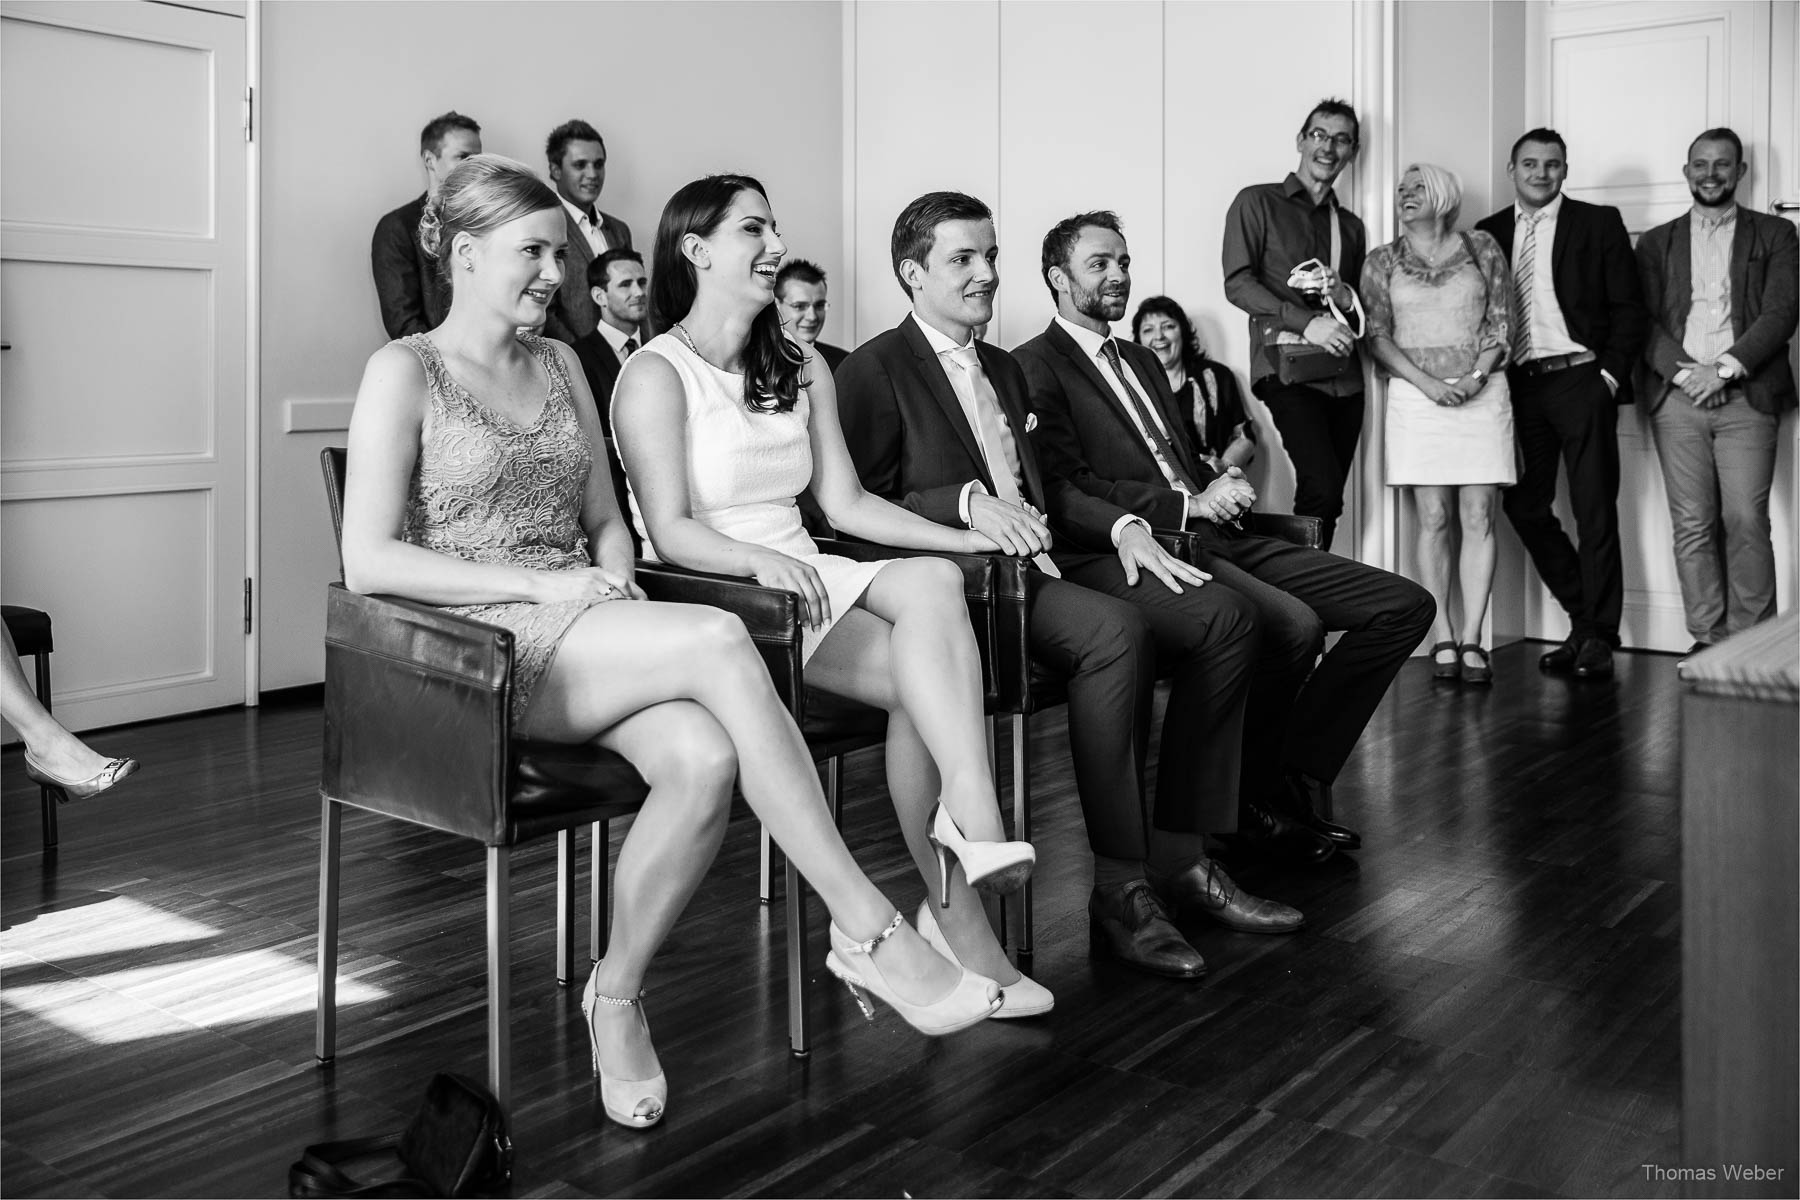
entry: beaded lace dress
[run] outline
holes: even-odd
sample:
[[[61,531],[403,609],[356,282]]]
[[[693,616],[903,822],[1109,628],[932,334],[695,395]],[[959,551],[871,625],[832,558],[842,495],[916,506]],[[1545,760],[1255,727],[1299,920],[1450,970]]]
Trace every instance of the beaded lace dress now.
[[[429,401],[422,425],[420,451],[409,490],[403,538],[409,543],[469,561],[558,571],[593,566],[580,516],[593,454],[572,405],[570,383],[560,357],[546,339],[521,333],[520,341],[544,367],[549,381],[547,400],[531,425],[519,425],[485,407],[451,377],[438,350],[425,333],[400,340],[420,358],[429,380]],[[569,601],[550,604],[524,602],[447,606],[445,610],[508,629],[515,635],[511,718],[520,729],[537,686],[549,668],[563,635],[593,602]]]

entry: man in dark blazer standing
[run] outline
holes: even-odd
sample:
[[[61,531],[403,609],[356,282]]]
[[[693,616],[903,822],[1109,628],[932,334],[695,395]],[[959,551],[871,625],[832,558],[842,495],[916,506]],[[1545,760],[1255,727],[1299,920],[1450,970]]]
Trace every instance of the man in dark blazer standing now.
[[[1282,933],[1301,925],[1300,913],[1238,891],[1205,857],[1204,833],[1233,829],[1244,699],[1258,643],[1250,606],[1220,589],[1212,620],[1168,652],[1175,669],[1154,806],[1146,811],[1144,762],[1161,630],[1149,611],[1082,581],[1108,579],[1123,593],[1135,586],[1160,593],[1202,587],[1207,577],[1163,552],[1142,525],[1121,509],[1094,505],[1054,527],[1045,521],[1046,487],[1029,436],[1034,426],[1022,374],[1010,355],[972,335],[992,318],[997,249],[991,212],[980,200],[959,193],[937,191],[916,199],[898,216],[891,243],[893,268],[914,309],[895,329],[879,334],[851,353],[836,375],[845,439],[866,488],[942,524],[979,529],[1011,553],[1032,558],[1029,645],[1034,658],[1068,679],[1070,731],[1077,787],[1095,860],[1096,884],[1088,906],[1095,939],[1125,961],[1162,974],[1192,977],[1203,963],[1176,931],[1145,874],[1184,875],[1184,897],[1234,929]]]
[[[1684,170],[1695,203],[1691,211],[1642,235],[1636,254],[1650,319],[1650,335],[1640,367],[1639,400],[1650,417],[1666,486],[1691,653],[1775,615],[1775,567],[1769,509],[1781,414],[1797,405],[1789,345],[1799,322],[1800,255],[1792,223],[1736,204],[1735,192],[1747,169],[1740,137],[1727,127],[1704,131],[1690,146]]]
[[[610,398],[624,362],[643,345],[646,334],[644,322],[648,312],[648,281],[641,253],[628,248],[609,249],[591,261],[586,271],[590,294],[600,315],[595,329],[572,343],[597,407],[603,432],[610,439]]]
[[[1319,550],[1243,533],[1237,522],[1255,500],[1254,490],[1234,467],[1222,475],[1198,459],[1157,357],[1131,340],[1113,338],[1111,322],[1124,318],[1130,291],[1130,256],[1118,217],[1107,210],[1074,215],[1052,227],[1042,244],[1041,271],[1058,310],[1046,331],[1015,348],[1040,423],[1035,439],[1046,475],[1052,523],[1081,506],[1101,502],[1129,511],[1159,527],[1193,531],[1205,550],[1199,565],[1214,578],[1204,590],[1161,599],[1174,609],[1226,587],[1253,603],[1261,632],[1261,657],[1246,709],[1241,792],[1243,803],[1287,813],[1341,849],[1360,848],[1360,835],[1323,817],[1321,802],[1399,669],[1420,643],[1436,612],[1428,591],[1394,574]],[[1325,633],[1345,633],[1321,662]]]
[[[1553,129],[1531,129],[1514,144],[1507,170],[1515,186],[1516,202],[1476,225],[1494,237],[1513,266],[1516,304],[1509,382],[1522,467],[1517,483],[1504,493],[1503,506],[1544,582],[1568,614],[1572,628],[1568,640],[1540,657],[1540,668],[1590,679],[1613,675],[1612,651],[1620,644],[1623,584],[1617,510],[1620,464],[1617,441],[1617,406],[1631,401],[1631,373],[1644,339],[1646,320],[1630,239],[1618,209],[1576,201],[1561,194],[1567,171],[1566,143]],[[1572,544],[1553,511],[1558,461],[1565,462],[1580,548]]]
[[[551,306],[543,333],[572,345],[579,338],[595,330],[600,314],[589,293],[586,277],[588,263],[608,249],[632,247],[631,232],[622,220],[596,207],[606,179],[607,151],[603,138],[589,123],[575,118],[554,129],[545,143],[549,177],[562,202],[568,226],[568,244],[564,279]]]
[[[427,192],[379,219],[371,243],[371,264],[383,326],[389,338],[396,339],[435,328],[449,311],[450,287],[439,271],[439,262],[425,254],[418,240],[418,227],[426,202],[434,196],[444,176],[463,159],[482,152],[479,125],[471,118],[452,110],[430,121],[420,133],[420,158],[426,174]]]

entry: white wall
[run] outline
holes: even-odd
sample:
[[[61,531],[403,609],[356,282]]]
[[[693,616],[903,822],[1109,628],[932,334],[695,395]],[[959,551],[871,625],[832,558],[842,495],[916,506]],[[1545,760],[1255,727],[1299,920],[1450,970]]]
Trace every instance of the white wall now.
[[[681,184],[704,173],[745,170],[767,184],[790,249],[839,276],[842,227],[841,8],[830,0],[778,2],[390,3],[270,0],[263,6],[261,382],[263,402],[262,681],[265,691],[322,679],[323,590],[338,572],[316,461],[320,447],[344,442],[343,431],[285,433],[291,401],[352,399],[366,358],[384,342],[369,267],[369,239],[378,217],[424,190],[417,155],[417,131],[430,118],[452,107],[482,122],[485,149],[519,158],[542,171],[544,137],[570,116],[588,119],[608,138],[609,174],[601,206],[625,219],[647,252],[663,202]]]

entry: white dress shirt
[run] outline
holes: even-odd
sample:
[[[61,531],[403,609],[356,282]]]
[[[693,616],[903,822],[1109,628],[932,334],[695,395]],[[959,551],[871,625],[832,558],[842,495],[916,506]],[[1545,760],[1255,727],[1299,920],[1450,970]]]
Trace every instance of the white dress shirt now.
[[[1556,227],[1564,197],[1559,193],[1555,199],[1537,211],[1534,264],[1529,310],[1529,343],[1531,350],[1528,361],[1546,357],[1582,353],[1589,349],[1572,338],[1555,292],[1552,260]],[[1530,215],[1523,205],[1515,203],[1514,253],[1523,241],[1523,223]],[[1615,392],[1618,382],[1603,368],[1600,373]]]
[[[638,345],[632,349],[642,348],[641,332],[622,332],[611,324],[602,316],[597,323],[597,330],[608,343],[623,365],[628,356],[626,344],[629,340],[637,339]]]
[[[1735,204],[1727,204],[1720,213],[1709,212],[1696,205],[1691,211],[1690,246],[1691,305],[1683,336],[1682,347],[1694,361],[1702,363],[1728,363],[1741,373],[1741,364],[1726,352],[1736,339],[1733,332],[1729,272],[1733,242],[1737,228]],[[1684,367],[1673,380],[1679,386],[1692,371]]]
[[[599,209],[595,206],[595,220],[590,221],[586,213],[581,210],[567,199],[559,196],[565,209],[575,221],[585,236],[594,256],[597,257],[610,248],[599,221]]]
[[[1193,494],[1180,483],[1171,465],[1165,461],[1154,439],[1145,428],[1134,404],[1124,390],[1124,383],[1113,371],[1103,352],[1104,346],[1112,337],[1072,323],[1059,314],[1053,319],[1072,339],[1093,364],[1110,387],[1120,406],[1150,451],[1168,485],[1183,496],[1182,529],[1186,530],[1189,517],[1189,503]],[[1163,438],[1172,443],[1175,436],[1167,427],[1152,398],[1144,394],[1144,403]],[[1112,538],[1115,547],[1125,524],[1131,521],[1139,521],[1149,528],[1148,523],[1128,514],[1113,527]],[[1121,354],[1121,365],[1129,372],[1130,367]]]

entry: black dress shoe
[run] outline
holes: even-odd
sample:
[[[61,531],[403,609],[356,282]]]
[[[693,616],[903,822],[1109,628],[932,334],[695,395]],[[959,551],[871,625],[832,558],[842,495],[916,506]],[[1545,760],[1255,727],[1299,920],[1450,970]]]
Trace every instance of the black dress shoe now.
[[[1172,875],[1160,876],[1146,869],[1148,880],[1168,909],[1178,916],[1197,911],[1234,930],[1251,933],[1279,934],[1297,931],[1306,923],[1303,914],[1289,906],[1245,893],[1213,860],[1202,858]]]
[[[1289,808],[1295,820],[1343,850],[1355,850],[1362,848],[1362,838],[1358,832],[1324,817],[1320,813],[1331,806],[1323,800],[1330,786],[1300,773],[1292,773],[1285,777],[1291,799]]]
[[[1250,802],[1240,806],[1239,828],[1237,833],[1221,835],[1221,839],[1237,855],[1269,859],[1294,865],[1311,866],[1323,863],[1335,853],[1336,844],[1299,822],[1258,803]]]
[[[1541,656],[1539,660],[1540,670],[1556,673],[1566,673],[1572,671],[1575,665],[1581,643],[1572,633],[1564,642]]]
[[[1096,954],[1110,954],[1126,964],[1164,977],[1196,979],[1206,972],[1203,958],[1174,927],[1167,910],[1147,881],[1132,880],[1123,884],[1095,885],[1089,900],[1091,946]]]
[[[1574,675],[1584,679],[1611,679],[1615,671],[1612,648],[1608,643],[1598,638],[1591,638],[1583,640],[1574,665]]]

